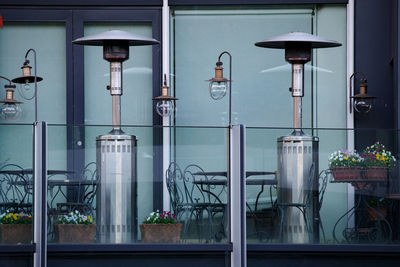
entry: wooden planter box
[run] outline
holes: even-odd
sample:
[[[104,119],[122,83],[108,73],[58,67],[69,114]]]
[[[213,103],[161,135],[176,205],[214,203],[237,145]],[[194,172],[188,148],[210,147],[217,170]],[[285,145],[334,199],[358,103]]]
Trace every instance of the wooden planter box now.
[[[388,176],[388,168],[386,167],[370,167],[366,169],[365,174],[365,178],[369,180],[386,180]]]
[[[32,224],[0,224],[0,243],[7,244],[18,244],[16,243],[30,244],[33,237],[32,232]]]
[[[179,243],[181,234],[182,224],[178,223],[178,224],[140,224],[141,238],[141,242],[144,243]]]
[[[62,243],[93,243],[95,238],[96,229],[96,225],[94,224],[87,225],[83,224],[54,224],[55,242]]]
[[[360,180],[362,179],[361,174],[361,168],[359,167],[337,167],[335,168],[331,168],[332,174],[335,180],[337,181],[356,180]]]

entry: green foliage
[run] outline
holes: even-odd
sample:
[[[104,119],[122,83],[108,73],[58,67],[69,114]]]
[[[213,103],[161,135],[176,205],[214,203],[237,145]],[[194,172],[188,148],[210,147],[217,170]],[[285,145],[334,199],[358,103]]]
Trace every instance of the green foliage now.
[[[32,216],[24,213],[23,212],[19,213],[14,213],[8,212],[0,215],[0,223],[3,224],[31,224],[32,222]]]
[[[341,167],[363,167],[364,165],[364,160],[359,154],[354,151],[350,151],[341,150],[337,151],[336,151],[330,155],[329,162],[329,166],[330,168]]]
[[[174,224],[178,223],[176,219],[176,215],[172,214],[170,213],[172,212],[167,212],[165,211],[161,213],[160,214],[158,210],[155,212],[150,213],[150,216],[146,217],[144,221],[143,220],[143,224]]]
[[[393,157],[390,151],[386,150],[385,146],[377,141],[376,143],[364,149],[364,155],[363,155],[366,168],[367,167],[389,167],[387,168],[394,166],[396,160],[394,156]]]
[[[76,210],[76,211],[70,213],[66,215],[62,215],[57,218],[56,223],[57,224],[84,224],[88,225],[91,224],[95,224],[95,222],[92,217],[93,216],[88,216],[80,214],[80,212]]]

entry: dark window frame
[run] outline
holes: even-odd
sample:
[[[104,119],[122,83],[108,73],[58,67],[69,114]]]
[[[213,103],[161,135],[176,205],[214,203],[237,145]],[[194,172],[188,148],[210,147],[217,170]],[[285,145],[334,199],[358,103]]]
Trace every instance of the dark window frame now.
[[[228,6],[235,5],[294,5],[317,4],[348,4],[348,0],[169,0],[168,2],[169,6],[215,6],[224,5]]]
[[[66,107],[67,143],[67,170],[73,170],[77,173],[81,173],[84,168],[85,163],[84,156],[84,150],[85,144],[78,146],[77,141],[84,140],[84,92],[84,77],[83,46],[72,45],[72,40],[83,36],[83,25],[85,21],[118,22],[148,22],[152,24],[153,38],[161,41],[161,8],[153,7],[105,8],[104,7],[87,9],[65,8],[60,8],[54,7],[50,8],[28,7],[21,8],[13,7],[6,7],[2,4],[0,7],[0,13],[2,16],[6,27],[7,22],[44,22],[65,23],[66,31]],[[154,204],[154,209],[162,209],[162,179],[163,175],[162,166],[163,159],[162,150],[162,129],[155,127],[153,131],[153,151],[154,155],[153,176]],[[160,95],[161,79],[161,66],[162,50],[161,45],[153,46],[152,55],[153,78],[152,95],[153,98]],[[162,125],[162,120],[153,109],[153,125]],[[74,199],[75,192],[70,190],[67,195]],[[26,1],[17,1],[18,4]]]

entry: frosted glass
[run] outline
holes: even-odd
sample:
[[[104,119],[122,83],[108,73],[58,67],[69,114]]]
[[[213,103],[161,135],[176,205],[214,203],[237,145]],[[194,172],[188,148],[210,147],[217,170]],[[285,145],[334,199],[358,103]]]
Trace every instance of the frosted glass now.
[[[4,76],[11,79],[22,76],[22,72],[21,67],[24,61],[25,54],[29,48],[35,49],[37,53],[37,75],[44,79],[38,83],[37,102],[38,100],[38,120],[50,123],[55,123],[62,124],[66,123],[66,34],[65,25],[61,23],[40,23],[12,22],[6,23],[0,31],[0,75]],[[27,148],[32,142],[32,130],[22,133],[20,128],[14,127],[3,127],[0,133],[0,139],[7,141],[2,145],[2,150],[5,158],[9,159],[8,163],[12,163],[20,165],[24,168],[31,168],[32,157],[32,153],[13,153],[13,151],[31,151],[31,147]],[[53,152],[50,152],[48,167],[60,169],[65,168],[66,164],[66,132],[65,128],[59,128],[56,133],[52,132],[49,136],[48,145],[50,151],[56,148],[57,157],[51,156]],[[34,99],[30,100],[23,99],[16,90],[14,94],[15,99],[22,102],[21,107],[23,111],[20,118],[9,122],[26,123],[33,123],[34,119]],[[4,100],[5,96],[4,85],[6,81],[0,80],[0,98]],[[30,91],[24,91],[27,97],[32,97],[34,93],[34,84],[30,84]],[[31,66],[34,67],[34,56],[31,51],[28,57]],[[18,142],[14,143],[10,138],[15,138]],[[35,70],[32,68],[32,75]]]
[[[218,56],[222,51],[229,51],[232,55],[232,121],[235,125],[241,123],[250,126],[277,126],[292,127],[292,98],[288,89],[291,85],[291,69],[289,64],[285,62],[283,50],[268,49],[256,47],[254,43],[274,36],[293,31],[312,32],[312,9],[289,10],[225,10],[217,11],[199,10],[193,11],[177,10],[173,19],[173,73],[175,80],[175,93],[179,100],[177,104],[176,125],[205,125],[226,126],[228,122],[228,94],[224,99],[217,101],[211,99],[209,95],[207,79],[213,77],[215,64]],[[311,71],[305,73],[305,97],[303,101],[303,119],[305,127],[311,127]],[[229,60],[228,56],[223,56],[224,77],[229,78]]]

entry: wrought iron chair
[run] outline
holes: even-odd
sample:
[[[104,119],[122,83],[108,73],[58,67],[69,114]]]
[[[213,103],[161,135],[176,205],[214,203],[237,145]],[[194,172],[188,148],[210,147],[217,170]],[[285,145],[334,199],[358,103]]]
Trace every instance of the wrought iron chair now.
[[[315,165],[313,162],[309,170],[308,179],[308,188],[306,188],[306,193],[304,196],[303,201],[297,202],[287,203],[283,203],[278,201],[277,204],[278,209],[280,218],[280,225],[279,236],[282,241],[283,235],[283,225],[285,217],[286,210],[289,208],[297,208],[301,213],[304,219],[305,224],[306,228],[305,230],[310,234],[312,231],[311,226],[309,223],[307,211],[311,208],[312,193],[315,179],[316,179],[315,172]]]
[[[13,212],[24,212],[32,215],[32,184],[30,181],[29,177],[25,175],[22,167],[18,165],[14,164],[6,164],[0,168],[0,214],[8,211]]]
[[[167,187],[170,194],[171,206],[172,210],[176,214],[179,221],[183,221],[184,225],[182,235],[183,240],[187,238],[188,230],[192,222],[196,222],[197,237],[200,242],[203,238],[204,228],[208,230],[205,239],[207,243],[212,239],[220,240],[225,233],[223,224],[220,231],[213,236],[213,224],[215,217],[218,213],[222,213],[222,223],[225,219],[226,205],[219,198],[221,192],[213,192],[213,186],[206,181],[210,181],[207,176],[203,176],[202,180],[196,179],[196,173],[204,172],[202,168],[196,165],[189,165],[183,170],[175,163],[171,163],[166,173]],[[208,218],[203,218],[205,213]],[[206,219],[207,224],[203,224]]]
[[[79,180],[74,180],[69,176],[73,174],[63,174],[62,177],[63,179],[67,178],[68,180],[76,182],[78,186],[74,185],[76,194],[73,197],[73,201],[61,202],[55,202],[61,199],[69,200],[68,199],[66,188],[69,184],[63,185],[57,185],[54,193],[52,193],[52,197],[49,204],[49,209],[52,209],[54,214],[66,214],[73,211],[77,210],[82,213],[94,216],[94,202],[96,194],[98,178],[96,163],[92,162],[87,164],[82,172],[79,176]],[[61,175],[52,175],[54,176],[49,176],[49,180],[63,180],[58,178]],[[53,188],[52,187],[49,192],[53,192]]]
[[[320,172],[319,177],[319,190],[318,194],[319,198],[319,202],[317,204],[317,212],[316,216],[318,220],[319,224],[323,237],[324,241],[326,241],[325,230],[324,232],[323,223],[320,215],[320,211],[323,203],[324,196],[327,186],[329,178],[329,174],[327,170],[324,170]]]

